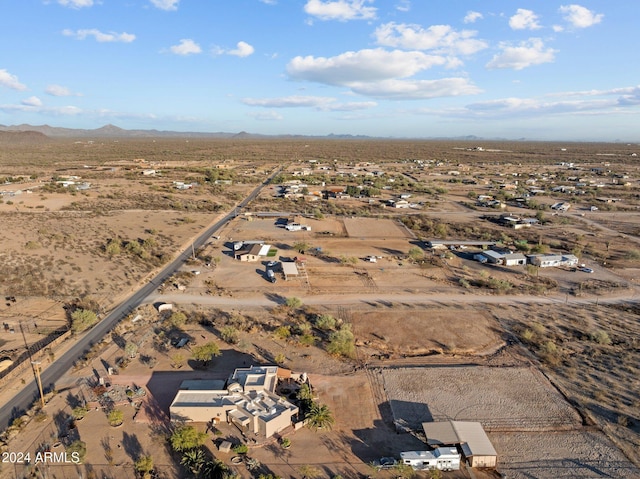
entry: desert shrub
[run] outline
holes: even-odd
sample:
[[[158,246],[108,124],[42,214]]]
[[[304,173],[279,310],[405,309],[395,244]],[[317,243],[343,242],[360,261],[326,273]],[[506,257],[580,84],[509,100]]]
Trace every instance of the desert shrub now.
[[[299,298],[295,297],[290,297],[288,298],[287,298],[285,303],[287,307],[293,309],[297,309],[301,307],[302,306],[302,302]]]
[[[274,332],[275,336],[278,338],[283,340],[289,338],[291,335],[291,331],[289,326],[279,326]]]
[[[74,419],[79,420],[85,417],[89,410],[86,407],[82,406],[77,406],[79,407],[75,407],[72,411],[72,415]]]
[[[105,247],[105,252],[110,256],[115,256],[120,254],[121,252],[122,243],[120,239],[118,238],[113,238],[111,239],[110,239]]]
[[[530,344],[534,342],[535,334],[531,329],[527,328],[520,334],[520,337],[522,341]]]
[[[640,250],[634,249],[632,250],[627,251],[625,257],[627,260],[636,261],[640,260]]]
[[[247,454],[249,449],[247,445],[245,444],[239,444],[233,447],[233,452],[237,454]]]
[[[124,349],[126,354],[131,358],[135,358],[137,354],[138,350],[138,346],[133,342],[127,342],[125,345]]]
[[[279,353],[274,357],[274,361],[277,365],[282,366],[284,363],[286,359],[286,357],[283,353]]]
[[[329,343],[326,349],[329,354],[339,356],[350,358],[354,357],[355,353],[355,339],[349,324],[344,324],[340,329],[331,333],[329,337]]]
[[[108,418],[108,423],[112,426],[117,426],[123,423],[124,415],[123,411],[116,409],[114,409],[108,413],[107,420]]]
[[[193,426],[183,425],[174,430],[169,439],[171,446],[174,451],[181,452],[200,447],[206,442],[208,435],[204,432],[198,432]]]
[[[151,472],[153,471],[154,465],[152,457],[148,455],[146,455],[139,458],[134,464],[135,470],[141,474],[143,478],[151,477]]]
[[[185,313],[180,311],[174,311],[169,318],[169,323],[173,326],[177,328],[181,327],[182,326],[186,323],[187,319],[187,317]]]
[[[317,337],[311,334],[307,333],[303,334],[304,335],[299,336],[298,340],[302,346],[313,346],[316,342],[318,339]]]
[[[217,344],[213,342],[210,342],[203,345],[194,347],[192,350],[192,355],[194,359],[201,362],[206,365],[211,361],[213,357],[220,356],[221,354],[220,350]]]
[[[554,367],[560,364],[561,358],[561,352],[553,341],[547,340],[549,341],[544,342],[540,347],[539,353],[542,360],[549,365]]]
[[[71,328],[72,332],[76,333],[81,332],[85,330],[97,322],[97,317],[96,313],[90,310],[84,309],[76,309],[71,315]]]
[[[424,258],[424,251],[420,248],[415,246],[411,248],[410,247],[408,254],[409,258],[413,261],[418,261]]]
[[[595,342],[599,344],[606,345],[610,345],[612,341],[607,332],[599,329],[600,330],[592,331],[589,335],[590,339]]]
[[[328,314],[324,314],[317,317],[315,321],[316,327],[322,330],[335,330],[337,323],[336,319],[332,316]]]
[[[83,463],[86,455],[87,450],[85,442],[80,440],[76,440],[69,445],[66,449],[67,454],[71,457],[75,459],[76,456],[79,460],[79,463]]]
[[[220,331],[221,338],[226,342],[230,344],[236,344],[239,339],[239,333],[237,329],[233,326],[224,326]]]

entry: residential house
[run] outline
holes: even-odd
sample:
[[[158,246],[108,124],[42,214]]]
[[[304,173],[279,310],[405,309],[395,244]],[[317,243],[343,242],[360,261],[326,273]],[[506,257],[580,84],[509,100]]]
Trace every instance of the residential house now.
[[[223,421],[234,424],[246,435],[258,435],[268,438],[290,426],[298,412],[298,407],[275,394],[280,369],[276,366],[252,366],[248,368],[237,368],[227,381],[195,380],[183,382],[170,407],[170,415],[172,420],[178,421],[215,423]]]
[[[235,259],[242,261],[251,262],[259,261],[262,258],[267,257],[269,251],[272,245],[264,244],[248,244],[241,246],[243,247],[235,252]]]

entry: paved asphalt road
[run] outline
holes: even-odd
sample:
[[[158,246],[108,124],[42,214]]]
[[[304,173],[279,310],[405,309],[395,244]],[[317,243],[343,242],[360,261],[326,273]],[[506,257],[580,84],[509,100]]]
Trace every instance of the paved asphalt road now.
[[[190,247],[184,251],[143,287],[113,310],[93,328],[80,337],[72,347],[45,370],[41,376],[44,389],[51,389],[55,384],[92,345],[98,342],[111,331],[118,322],[131,312],[147,298],[162,283],[173,275],[186,261],[193,254]],[[0,429],[5,429],[13,419],[25,412],[38,397],[38,390],[35,379],[29,383],[10,401],[0,408]],[[267,186],[280,170],[280,168],[273,173],[227,215],[210,227],[193,242],[193,248],[199,248],[217,231],[240,212],[242,208],[255,199],[262,189]]]

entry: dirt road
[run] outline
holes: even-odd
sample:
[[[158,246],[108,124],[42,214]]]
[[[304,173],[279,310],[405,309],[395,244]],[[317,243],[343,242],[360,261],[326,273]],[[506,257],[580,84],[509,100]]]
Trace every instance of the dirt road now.
[[[544,296],[530,295],[492,295],[462,294],[458,292],[427,294],[423,293],[407,294],[392,294],[366,293],[338,295],[318,295],[296,296],[306,305],[367,305],[373,307],[407,304],[443,305],[448,304],[523,304],[613,304],[640,300],[640,295],[635,288],[630,290],[605,296],[586,295],[582,297],[575,297],[567,295],[548,295]],[[180,304],[194,304],[227,307],[270,307],[285,303],[286,298],[278,295],[259,295],[235,297],[180,294],[153,294],[147,297],[146,303],[153,303],[162,302]]]

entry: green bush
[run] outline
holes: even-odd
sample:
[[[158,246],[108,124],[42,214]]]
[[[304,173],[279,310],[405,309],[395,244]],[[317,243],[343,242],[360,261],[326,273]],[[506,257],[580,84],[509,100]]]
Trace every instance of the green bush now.
[[[237,454],[247,454],[249,449],[247,445],[245,444],[239,444],[233,447],[233,452]]]
[[[344,324],[340,329],[331,333],[329,337],[329,343],[326,348],[328,353],[332,355],[353,358],[355,355],[355,338],[351,330],[350,325]]]
[[[315,325],[318,329],[327,331],[330,330],[335,330],[337,323],[336,319],[332,316],[328,314],[324,314],[317,317],[315,321]]]
[[[97,317],[96,313],[90,310],[82,309],[76,309],[71,315],[71,328],[72,332],[76,333],[81,332],[85,330],[97,322]]]

